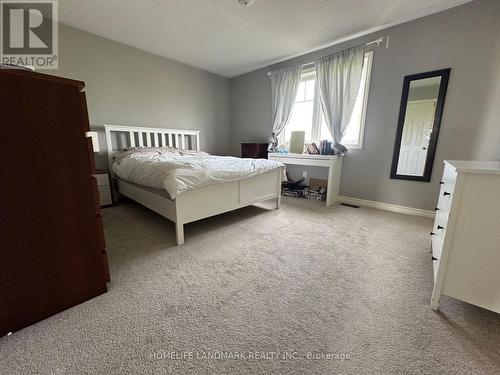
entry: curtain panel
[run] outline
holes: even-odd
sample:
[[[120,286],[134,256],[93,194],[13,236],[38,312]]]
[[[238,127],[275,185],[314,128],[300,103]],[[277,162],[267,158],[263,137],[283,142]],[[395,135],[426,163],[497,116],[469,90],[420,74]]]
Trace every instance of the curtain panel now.
[[[270,151],[275,151],[277,144],[277,137],[283,130],[289,121],[291,116],[301,76],[302,67],[300,66],[275,71],[270,73],[272,96],[272,122],[273,126],[272,131],[272,139],[270,147]]]
[[[333,136],[335,143],[334,147],[343,152],[348,150],[340,143],[343,137],[352,114],[361,81],[365,49],[365,45],[363,44],[320,59],[315,61],[317,85],[319,90],[321,104],[326,122]]]

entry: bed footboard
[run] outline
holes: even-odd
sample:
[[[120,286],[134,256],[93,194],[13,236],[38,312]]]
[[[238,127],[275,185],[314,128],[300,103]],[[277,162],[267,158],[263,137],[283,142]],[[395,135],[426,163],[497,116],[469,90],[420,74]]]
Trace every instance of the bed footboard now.
[[[184,224],[261,202],[272,199],[276,199],[276,208],[279,208],[281,200],[281,192],[282,170],[275,170],[243,180],[223,183],[204,187],[186,192],[180,195],[174,201],[164,196],[122,180],[118,180],[118,189],[121,194],[143,205],[165,217],[175,223],[177,245],[184,245]]]
[[[276,199],[276,208],[279,208],[281,196],[281,170],[276,170],[242,180],[207,186],[202,188],[189,191],[184,193],[177,197],[176,201],[176,216],[177,224],[176,228],[180,228],[180,223],[184,224],[240,208],[271,199]],[[184,236],[177,235],[178,240]],[[178,245],[183,244],[178,241]]]

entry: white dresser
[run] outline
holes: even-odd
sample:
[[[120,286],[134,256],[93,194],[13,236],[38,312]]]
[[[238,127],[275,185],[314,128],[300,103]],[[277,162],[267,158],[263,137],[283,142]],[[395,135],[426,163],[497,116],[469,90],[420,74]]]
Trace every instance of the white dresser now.
[[[431,308],[437,311],[440,295],[446,295],[500,313],[500,161],[445,161],[445,165],[434,225],[431,235],[434,276],[434,287],[431,299]]]

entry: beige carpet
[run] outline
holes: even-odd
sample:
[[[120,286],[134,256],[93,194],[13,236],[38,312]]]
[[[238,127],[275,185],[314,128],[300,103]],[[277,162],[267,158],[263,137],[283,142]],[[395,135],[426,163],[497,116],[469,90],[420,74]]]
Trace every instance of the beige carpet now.
[[[432,285],[432,271],[428,232],[432,220],[364,208],[356,209],[340,206],[328,209],[315,203],[303,200],[285,199],[280,211],[251,207],[187,225],[185,247],[174,247],[173,223],[135,204],[127,203],[103,210],[112,277],[108,293],[18,332],[0,342],[0,374],[157,374],[168,373],[191,374],[320,374],[335,373],[358,374],[402,373],[443,374],[498,374],[500,370],[500,315],[448,298],[442,298],[440,314],[428,308]],[[343,361],[334,354],[348,356]]]

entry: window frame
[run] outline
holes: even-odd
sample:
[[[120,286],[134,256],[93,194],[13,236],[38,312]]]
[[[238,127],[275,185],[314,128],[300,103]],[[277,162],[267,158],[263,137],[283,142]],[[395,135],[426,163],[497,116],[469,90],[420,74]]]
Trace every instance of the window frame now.
[[[322,117],[323,115],[321,107],[321,103],[319,95],[319,91],[317,87],[316,74],[315,68],[311,67],[303,70],[301,74],[300,82],[310,80],[311,76],[315,76],[315,86],[313,104],[312,126],[311,135],[314,142],[320,142]],[[367,61],[366,81],[362,106],[361,121],[357,144],[343,143],[349,150],[361,150],[363,147],[365,127],[367,106],[370,86],[373,57],[374,51],[366,51],[364,57]],[[285,138],[285,131],[282,131],[279,137],[279,143],[286,144],[287,140]]]

